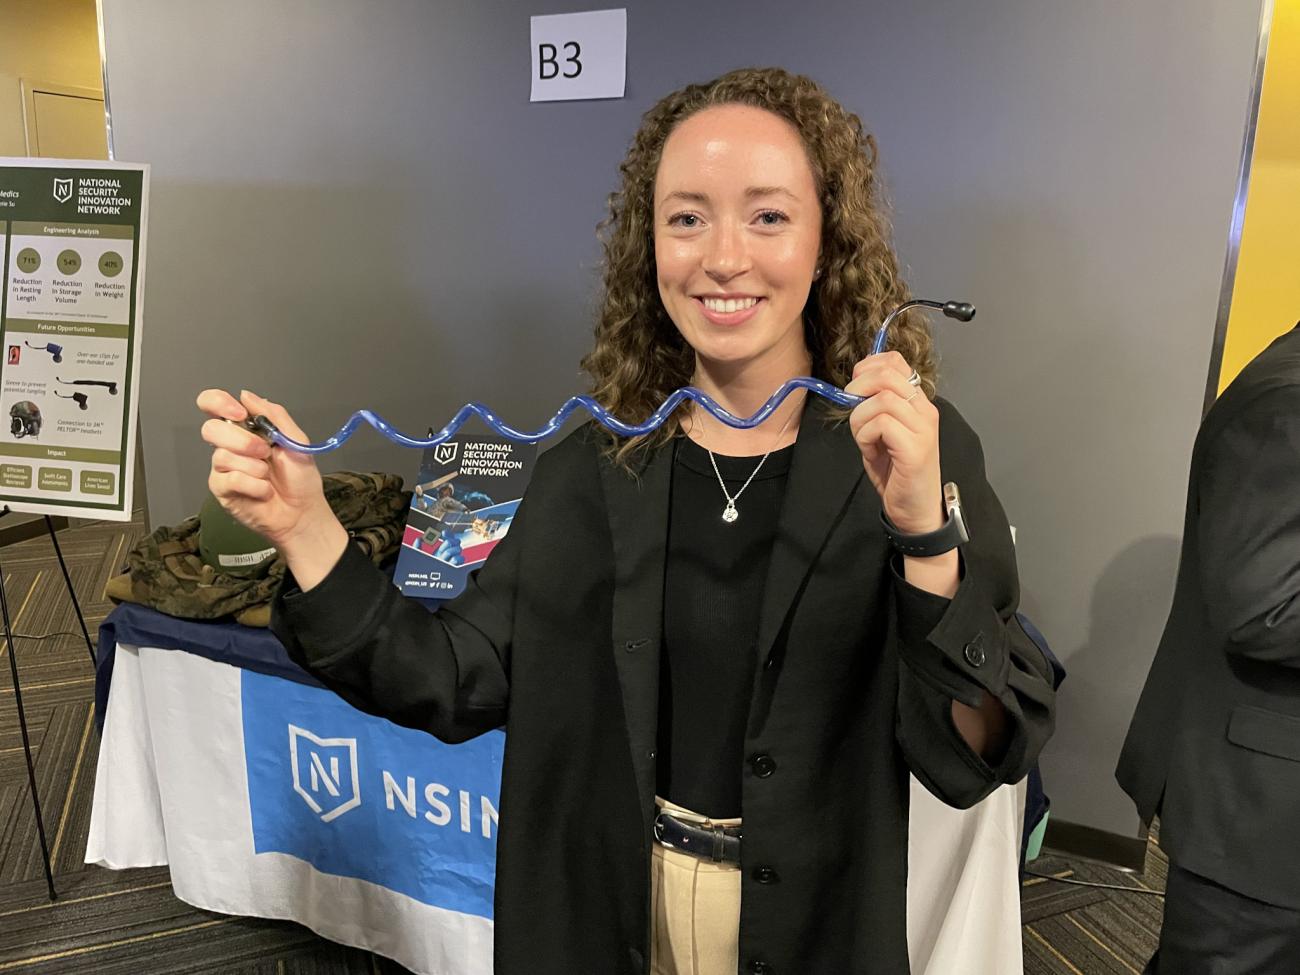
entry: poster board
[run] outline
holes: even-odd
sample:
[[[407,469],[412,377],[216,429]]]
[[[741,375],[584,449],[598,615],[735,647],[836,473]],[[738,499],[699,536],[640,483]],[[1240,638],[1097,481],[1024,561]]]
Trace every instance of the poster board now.
[[[129,521],[132,507],[149,181],[148,165],[109,162],[0,157],[0,240],[3,264],[0,310],[0,506],[20,511]]]

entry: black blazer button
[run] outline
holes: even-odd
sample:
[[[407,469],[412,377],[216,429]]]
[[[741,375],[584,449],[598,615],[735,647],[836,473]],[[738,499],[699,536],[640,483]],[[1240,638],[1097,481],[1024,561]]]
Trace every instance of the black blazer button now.
[[[752,975],[774,975],[774,970],[772,966],[766,962],[761,960],[752,960],[748,967]]]
[[[983,645],[981,637],[978,636],[973,640],[965,645],[964,652],[964,656],[968,664],[976,668],[983,666],[987,658]]]
[[[773,868],[766,866],[760,866],[755,869],[752,874],[754,880],[761,884],[773,884],[778,882],[779,878],[776,872]]]
[[[769,755],[761,754],[751,758],[751,768],[756,777],[761,778],[766,778],[771,776],[776,769],[776,763]]]

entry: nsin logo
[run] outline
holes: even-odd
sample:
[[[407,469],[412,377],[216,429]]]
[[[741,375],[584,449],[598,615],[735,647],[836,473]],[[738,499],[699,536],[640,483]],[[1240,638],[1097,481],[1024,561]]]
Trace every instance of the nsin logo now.
[[[324,823],[332,821],[360,804],[357,743],[355,738],[320,738],[306,730],[290,724],[288,728],[293,788]]]

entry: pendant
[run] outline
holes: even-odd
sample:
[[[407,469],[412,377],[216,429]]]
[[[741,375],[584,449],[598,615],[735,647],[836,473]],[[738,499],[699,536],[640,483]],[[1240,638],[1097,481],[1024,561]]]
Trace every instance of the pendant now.
[[[724,522],[731,523],[737,520],[738,516],[738,512],[733,501],[729,500],[722,514],[722,518]]]

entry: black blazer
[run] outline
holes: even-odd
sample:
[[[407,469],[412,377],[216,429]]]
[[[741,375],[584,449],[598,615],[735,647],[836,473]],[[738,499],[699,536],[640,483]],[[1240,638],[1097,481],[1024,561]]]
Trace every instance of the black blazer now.
[[[1272,342],[1230,385],[1204,418],[1193,450],[1181,560],[1171,613],[1120,757],[1116,776],[1144,819],[1161,814],[1161,843],[1176,864],[1250,897],[1300,910],[1300,699],[1300,326]]]
[[[1043,657],[1013,618],[1019,591],[1006,517],[987,482],[979,440],[950,405],[940,404],[943,474],[960,484],[971,530],[960,590],[950,602],[903,582],[879,523],[880,504],[845,422],[832,425],[815,405],[800,428],[773,551],[754,652],[758,661],[743,769],[721,770],[743,776],[744,870],[740,939],[741,970],[772,973],[907,973],[905,922],[909,769],[943,800],[964,807],[1025,774],[1051,731],[1053,698]],[[274,606],[273,628],[297,660],[352,703],[452,742],[507,726],[498,842],[495,969],[498,975],[638,975],[648,970],[650,826],[653,808],[660,644],[671,449],[654,452],[634,479],[608,463],[588,426],[544,454],[509,534],[462,595],[434,615],[406,599],[358,552],[350,549],[329,577],[307,594],[286,589]],[[950,720],[951,699],[977,704],[984,689],[998,697],[1010,715],[1014,735],[1004,760],[992,768],[966,746]]]

